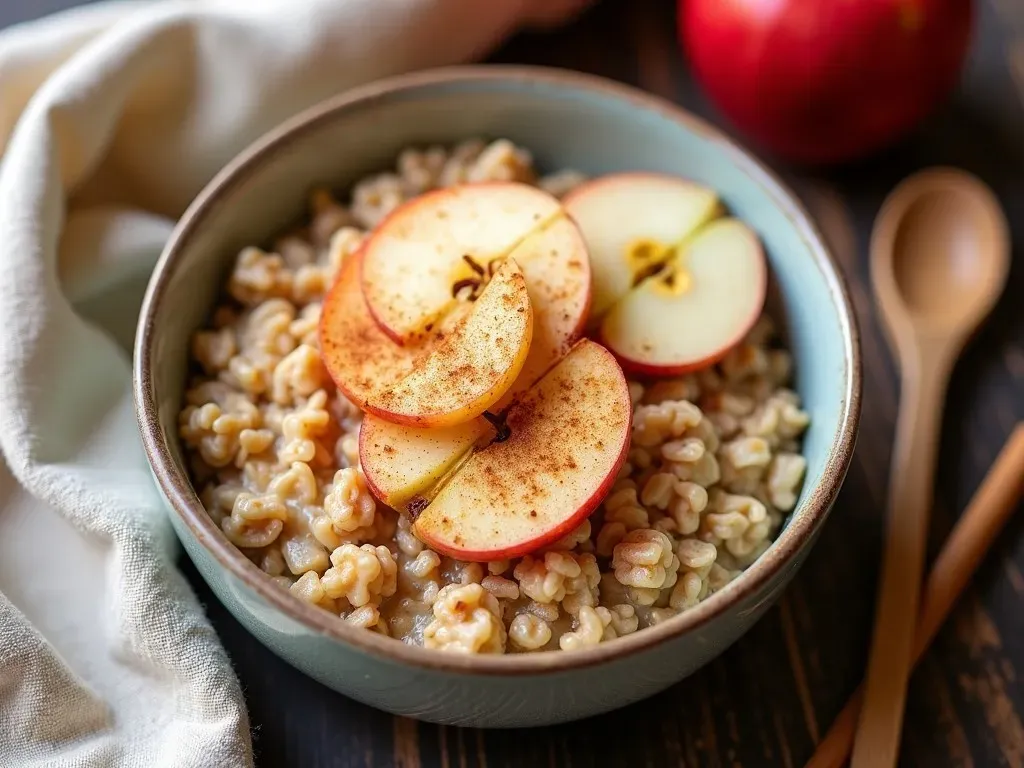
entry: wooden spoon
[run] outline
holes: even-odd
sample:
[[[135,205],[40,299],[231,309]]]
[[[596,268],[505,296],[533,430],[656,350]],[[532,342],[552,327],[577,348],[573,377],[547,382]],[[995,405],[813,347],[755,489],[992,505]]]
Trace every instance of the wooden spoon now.
[[[870,252],[873,290],[901,371],[900,405],[891,468],[886,536],[878,602],[863,706],[852,753],[851,768],[884,768],[896,765],[919,605],[929,514],[945,393],[952,366],[971,333],[991,310],[1006,283],[1010,257],[1008,226],[994,193],[975,177],[954,169],[936,168],[919,173],[902,182],[883,203],[872,237]]]
[[[1024,422],[1019,422],[950,534],[933,564],[924,590],[914,643],[913,662],[918,663],[981,562],[1000,530],[1011,516],[1024,491]],[[863,699],[863,686],[859,686],[837,718],[804,768],[842,768],[849,755]]]

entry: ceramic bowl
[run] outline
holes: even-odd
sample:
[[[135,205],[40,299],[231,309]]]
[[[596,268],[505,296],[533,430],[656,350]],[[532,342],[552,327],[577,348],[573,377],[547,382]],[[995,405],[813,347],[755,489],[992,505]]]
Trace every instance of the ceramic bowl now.
[[[773,603],[809,553],[836,497],[852,456],[859,413],[860,361],[855,322],[844,283],[815,226],[797,200],[769,171],[713,128],[675,106],[629,88],[587,76],[537,68],[487,66],[446,69],[398,77],[340,95],[292,119],[243,152],[208,185],[181,219],[153,274],[141,316],[135,356],[135,388],[139,424],[152,470],[184,548],[217,597],[257,639],[302,671],[347,696],[390,712],[444,723],[488,727],[550,724],[600,713],[649,696],[694,672],[738,639]],[[310,186],[323,183],[341,189],[363,175],[388,167],[400,150],[410,144],[450,143],[476,135],[508,138],[532,150],[542,171],[571,167],[590,174],[643,169],[684,175],[717,189],[730,209],[756,229],[765,244],[777,293],[776,316],[786,328],[796,364],[796,386],[812,419],[804,445],[809,467],[799,503],[771,548],[736,580],[692,609],[657,626],[587,650],[498,656],[468,656],[427,650],[348,626],[335,616],[304,603],[276,585],[230,543],[206,513],[190,483],[175,427],[185,385],[189,335],[206,320],[239,248],[266,241],[301,217]]]

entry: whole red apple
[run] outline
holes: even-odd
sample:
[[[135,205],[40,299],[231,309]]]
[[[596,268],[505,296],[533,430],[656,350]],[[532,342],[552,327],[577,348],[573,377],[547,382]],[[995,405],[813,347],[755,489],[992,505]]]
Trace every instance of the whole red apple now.
[[[750,141],[787,159],[801,163],[824,164],[852,160],[886,146],[907,133],[955,87],[967,48],[973,19],[972,0],[679,0],[680,39],[699,83],[718,108]]]

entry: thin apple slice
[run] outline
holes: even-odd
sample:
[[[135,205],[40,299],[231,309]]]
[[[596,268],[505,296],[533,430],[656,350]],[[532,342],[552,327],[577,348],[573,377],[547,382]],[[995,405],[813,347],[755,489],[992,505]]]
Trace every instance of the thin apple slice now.
[[[529,353],[519,377],[493,410],[502,412],[516,394],[529,388],[556,362],[563,357],[583,333],[589,315],[591,276],[589,260],[581,234],[573,222],[562,216],[528,237],[510,253],[509,257],[521,265],[534,313],[533,337]]]
[[[517,263],[507,258],[487,285],[467,317],[433,347],[408,375],[392,385],[377,388],[364,404],[365,410],[395,423],[421,427],[444,427],[465,422],[481,414],[502,397],[518,377],[529,352],[533,331],[533,312],[524,276]]]
[[[415,518],[414,533],[436,551],[464,560],[487,561],[520,556],[554,541],[569,532],[597,507],[611,486],[628,450],[632,410],[626,381],[613,356],[599,344],[586,340],[579,342],[556,366],[512,405],[506,417],[507,437],[471,454],[451,475],[427,507]]]
[[[708,224],[676,251],[661,272],[648,278],[614,305],[601,322],[601,338],[625,367],[638,373],[661,375],[677,375],[704,367],[718,361],[749,331],[762,311],[765,297],[767,276],[764,255],[758,238],[745,224],[735,218],[723,218]]]
[[[643,274],[700,227],[721,212],[721,205],[716,193],[712,190],[681,178],[654,173],[628,172],[602,176],[580,185],[563,200],[565,209],[582,231],[590,255],[593,278],[592,312],[596,318],[601,317],[642,278]]]
[[[362,271],[363,292],[371,312],[384,332],[401,345],[416,340],[430,329],[455,301],[453,289],[460,281],[477,277],[480,270],[486,272],[491,261],[506,256],[529,235],[561,214],[560,204],[555,198],[536,188],[520,183],[495,182],[463,185],[433,191],[402,205],[386,218],[363,246]]]
[[[478,442],[487,441],[495,435],[493,426],[482,417],[451,427],[427,429],[410,427],[386,421],[368,413],[360,425],[359,446],[360,464],[370,490],[380,500],[393,509],[404,511],[414,497],[425,498],[430,488],[434,486],[466,456]]]
[[[320,325],[320,342],[323,362],[339,389],[359,407],[390,420],[415,426],[444,426],[471,421],[503,396],[521,372],[531,347],[533,315],[524,276],[514,261],[506,261],[482,293],[478,301],[450,314],[452,329],[441,337],[439,332],[414,346],[400,347],[384,334],[370,314],[360,287],[358,255],[346,261],[323,306]]]
[[[357,253],[345,260],[334,284],[326,296],[322,305],[319,333],[321,356],[326,368],[337,386],[347,398],[362,408],[376,390],[392,386],[412,371],[418,350],[400,347],[382,331],[370,313],[361,289],[359,265],[361,254]]]

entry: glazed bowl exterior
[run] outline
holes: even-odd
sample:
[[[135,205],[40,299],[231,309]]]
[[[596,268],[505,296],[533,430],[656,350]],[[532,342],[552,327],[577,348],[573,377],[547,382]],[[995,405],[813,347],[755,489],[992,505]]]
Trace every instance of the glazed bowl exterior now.
[[[154,272],[144,304],[136,340],[135,389],[140,430],[153,472],[185,550],[218,598],[257,639],[300,670],[345,695],[386,711],[437,722],[484,727],[534,726],[565,721],[604,712],[648,696],[684,678],[726,649],[766,611],[796,572],[814,544],[844,478],[853,450],[860,402],[860,360],[855,321],[843,281],[820,236],[797,200],[759,163],[706,124],[674,106],[632,89],[588,76],[537,68],[482,66],[437,70],[385,80],[332,99],[294,118],[242,153],[209,184],[181,219]],[[354,627],[282,590],[231,545],[203,508],[190,483],[176,427],[186,379],[189,337],[208,317],[240,247],[266,242],[301,217],[309,189],[320,184],[342,190],[363,175],[388,167],[401,149],[411,144],[452,143],[471,136],[505,137],[530,149],[543,172],[570,167],[592,175],[623,170],[651,170],[684,175],[717,189],[731,211],[749,223],[763,240],[771,268],[773,313],[785,328],[795,359],[796,386],[812,419],[803,445],[809,468],[799,503],[770,549],[734,582],[693,608],[657,626],[586,650],[498,656],[466,656],[421,649]]]

